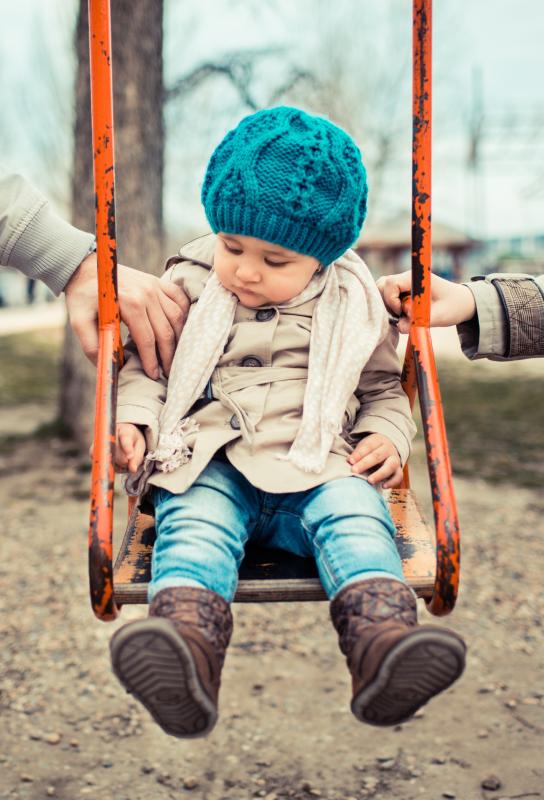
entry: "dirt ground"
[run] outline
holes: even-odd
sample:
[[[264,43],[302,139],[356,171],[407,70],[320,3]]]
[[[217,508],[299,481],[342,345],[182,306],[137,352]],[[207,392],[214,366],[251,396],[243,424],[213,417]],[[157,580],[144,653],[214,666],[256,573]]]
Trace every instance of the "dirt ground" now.
[[[466,673],[454,688],[436,699],[408,724],[385,730],[360,725],[349,713],[349,678],[329,622],[327,603],[235,606],[235,632],[224,672],[218,725],[208,739],[184,742],[167,737],[121,688],[110,671],[107,645],[111,633],[125,622],[144,614],[143,607],[125,608],[119,620],[109,625],[97,621],[90,611],[87,594],[86,536],[88,476],[85,463],[60,439],[21,441],[13,452],[0,455],[2,521],[0,647],[0,797],[38,800],[42,798],[125,800],[284,798],[436,800],[443,798],[544,798],[544,672],[542,572],[544,557],[542,492],[469,480],[456,481],[464,540],[462,591],[455,613],[437,624],[449,624],[465,637],[470,648]],[[15,413],[3,408],[3,429],[16,424]],[[121,528],[126,504],[118,497],[117,509]],[[426,495],[424,476],[417,468],[419,493]],[[422,606],[421,621],[433,621]]]

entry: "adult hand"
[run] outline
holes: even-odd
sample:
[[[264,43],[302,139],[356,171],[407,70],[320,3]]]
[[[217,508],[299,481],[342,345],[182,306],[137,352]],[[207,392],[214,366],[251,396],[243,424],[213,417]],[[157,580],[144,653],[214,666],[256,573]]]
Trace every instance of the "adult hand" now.
[[[445,326],[456,325],[471,319],[476,312],[476,306],[473,294],[467,286],[453,283],[433,274],[431,278],[431,315],[430,322],[431,326]],[[408,333],[410,326],[410,318],[401,315],[401,306],[400,293],[411,291],[412,279],[411,271],[379,278],[377,284],[385,304],[389,311],[400,317],[397,329],[402,333]]]
[[[385,435],[374,433],[366,436],[359,442],[347,460],[352,466],[352,473],[357,475],[372,469],[372,473],[368,477],[368,482],[373,485],[383,482],[383,488],[394,488],[400,485],[403,475],[399,454],[395,446]]]
[[[127,325],[139,353],[143,368],[149,377],[155,379],[159,378],[159,360],[166,375],[169,374],[177,341],[183,328],[189,308],[189,301],[182,289],[173,283],[162,280],[153,275],[118,264],[117,274],[119,303],[121,319]],[[66,304],[71,325],[79,339],[85,354],[95,364],[98,353],[98,331],[97,327],[98,313],[97,268],[96,254],[92,253],[84,259],[65,287]]]

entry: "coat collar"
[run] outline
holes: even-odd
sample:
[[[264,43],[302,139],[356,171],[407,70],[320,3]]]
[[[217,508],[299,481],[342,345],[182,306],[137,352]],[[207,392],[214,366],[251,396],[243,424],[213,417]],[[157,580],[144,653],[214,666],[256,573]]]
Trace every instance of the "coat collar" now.
[[[181,246],[179,253],[179,257],[184,260],[189,260],[200,265],[211,269],[213,265],[216,244],[217,238],[215,234],[209,233],[198,237]]]

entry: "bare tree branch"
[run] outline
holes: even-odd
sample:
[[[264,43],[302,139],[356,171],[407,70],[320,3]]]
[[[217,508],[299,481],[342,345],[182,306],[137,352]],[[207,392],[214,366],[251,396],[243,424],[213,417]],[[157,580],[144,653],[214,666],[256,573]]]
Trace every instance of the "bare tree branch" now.
[[[318,89],[319,82],[314,74],[302,68],[296,67],[292,69],[291,73],[283,84],[278,87],[269,97],[268,105],[271,106],[275,104],[286,94],[300,84],[304,82]]]
[[[215,62],[206,62],[197,66],[176,81],[174,85],[165,90],[165,102],[184,96],[193,91],[214,75],[221,75],[227,78],[237,90],[243,103],[254,111],[261,107],[252,93],[251,88],[254,76],[254,70],[257,60],[266,57],[277,54],[282,48],[267,48],[253,51],[249,50],[238,53],[229,54],[223,61]]]

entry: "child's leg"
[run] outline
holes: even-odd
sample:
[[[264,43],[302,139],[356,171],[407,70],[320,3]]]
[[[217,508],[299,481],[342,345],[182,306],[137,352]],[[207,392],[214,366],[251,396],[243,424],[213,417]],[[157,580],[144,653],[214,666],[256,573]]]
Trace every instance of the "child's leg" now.
[[[231,602],[236,590],[239,569],[250,530],[254,526],[259,514],[259,493],[231,464],[220,461],[212,461],[186,493],[175,495],[165,490],[155,490],[155,515],[157,535],[152,561],[152,578],[147,596],[150,603],[161,589],[177,586],[202,587],[220,594],[227,602]]]
[[[331,599],[341,590],[351,583],[372,578],[383,578],[404,582],[402,564],[395,542],[396,530],[387,506],[380,492],[363,479],[351,477],[326,482],[307,493],[300,509],[302,523],[307,530],[319,573],[326,592]]]
[[[308,491],[279,495],[264,495],[273,513],[270,526],[259,539],[263,544],[284,549],[302,556],[315,556],[319,574],[327,595],[331,598],[350,583],[366,579],[380,577],[404,582],[401,560],[395,544],[395,527],[386,504],[378,491],[363,479],[350,477],[327,482]]]
[[[161,727],[170,735],[185,738],[206,735],[213,727],[217,718],[217,704],[221,671],[232,630],[232,617],[229,604],[235,592],[238,570],[253,517],[259,506],[252,494],[256,492],[231,465],[213,461],[185,495],[176,496],[164,491],[158,492],[157,515],[158,540],[155,547],[148,619],[128,624],[115,633],[110,645],[114,671],[128,691],[141,701]]]
[[[338,633],[341,650],[346,655],[353,682],[352,711],[359,720],[378,725],[392,725],[406,720],[433,696],[448,687],[464,670],[465,645],[458,635],[444,628],[432,626],[418,627],[416,597],[404,581],[401,562],[394,540],[395,529],[386,504],[376,489],[361,479],[347,478],[328,482],[310,491],[285,496],[284,507],[293,515],[296,507],[301,523],[301,537],[313,552],[324,587],[331,598],[331,618]],[[273,542],[277,546],[284,546],[280,532]]]

